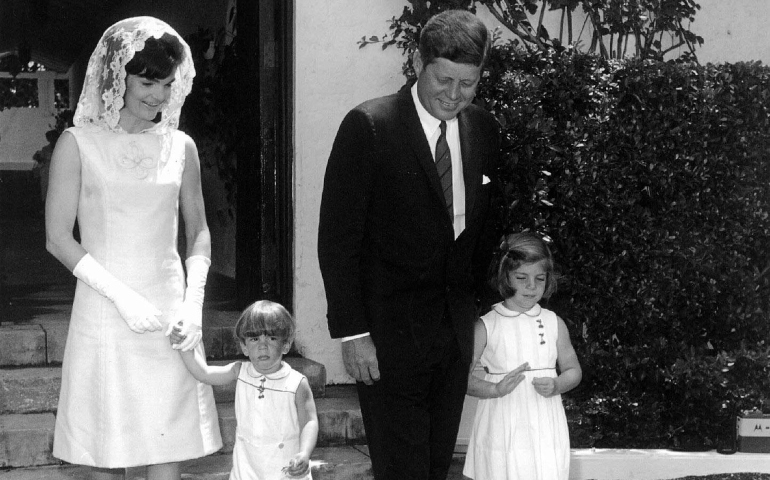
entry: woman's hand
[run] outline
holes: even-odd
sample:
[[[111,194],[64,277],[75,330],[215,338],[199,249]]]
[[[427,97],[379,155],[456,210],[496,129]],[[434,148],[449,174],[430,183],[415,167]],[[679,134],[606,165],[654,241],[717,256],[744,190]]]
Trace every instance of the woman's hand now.
[[[557,387],[556,378],[552,377],[537,377],[533,379],[532,383],[536,392],[542,396],[546,398],[559,394],[558,388]]]
[[[163,313],[143,297],[127,287],[119,290],[113,297],[114,304],[119,313],[132,331],[139,334],[149,331],[160,331],[162,328],[159,318]]]
[[[502,397],[510,393],[523,381],[525,377],[522,372],[523,372],[529,369],[528,363],[524,363],[504,376],[502,380],[494,385],[494,392],[498,397]]]
[[[172,317],[172,321],[168,326],[165,335],[168,336],[175,332],[182,342],[172,342],[173,348],[184,352],[189,351],[195,348],[202,338],[202,313],[199,306],[185,301]]]

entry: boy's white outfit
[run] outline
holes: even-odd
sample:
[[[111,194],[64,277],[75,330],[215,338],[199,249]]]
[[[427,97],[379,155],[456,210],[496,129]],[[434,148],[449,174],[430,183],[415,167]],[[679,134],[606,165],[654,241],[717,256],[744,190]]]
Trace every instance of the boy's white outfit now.
[[[290,477],[281,470],[288,466],[290,461],[300,448],[300,430],[295,400],[296,392],[304,376],[283,361],[280,369],[275,373],[264,375],[257,372],[249,361],[242,361],[236,386],[235,403],[235,411],[237,424],[236,437],[233,453],[233,466],[229,480],[280,480],[291,479],[311,480],[310,470],[304,477]]]
[[[471,435],[463,475],[478,480],[568,480],[570,454],[568,426],[560,395],[545,398],[535,391],[531,381],[537,377],[556,377],[558,326],[556,314],[537,305],[527,312],[519,313],[509,310],[500,303],[482,318],[487,332],[487,343],[480,360],[488,372],[483,379],[496,383],[506,374],[527,361],[532,369],[524,373],[526,378],[509,394],[503,397],[479,400]]]

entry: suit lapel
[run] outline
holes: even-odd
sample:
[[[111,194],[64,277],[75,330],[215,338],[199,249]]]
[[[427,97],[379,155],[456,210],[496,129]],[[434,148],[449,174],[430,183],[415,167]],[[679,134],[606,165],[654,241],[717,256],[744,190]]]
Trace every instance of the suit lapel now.
[[[436,200],[443,206],[445,201],[438,174],[431,151],[408,88],[404,88],[399,95],[399,107],[405,139],[415,154],[428,179],[435,194]],[[466,222],[470,219],[479,188],[482,183],[482,164],[479,154],[479,144],[478,139],[484,137],[475,128],[466,109],[458,115],[458,123],[460,139],[465,192]]]
[[[420,165],[425,172],[432,188],[435,194],[435,197],[443,206],[445,201],[438,174],[431,151],[412,99],[410,90],[406,88],[400,92],[398,99],[400,114],[404,135],[404,139],[414,152]]]
[[[458,115],[464,182],[465,189],[466,217],[466,221],[469,219],[472,213],[478,190],[482,183],[482,163],[479,156],[479,146],[478,139],[482,137],[479,132],[474,131],[474,125],[470,122],[467,108]]]

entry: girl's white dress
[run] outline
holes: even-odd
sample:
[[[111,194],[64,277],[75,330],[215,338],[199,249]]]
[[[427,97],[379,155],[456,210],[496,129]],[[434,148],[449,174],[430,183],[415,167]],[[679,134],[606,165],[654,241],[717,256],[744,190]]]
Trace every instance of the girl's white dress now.
[[[463,472],[465,476],[478,480],[567,480],[569,473],[569,436],[567,422],[560,394],[547,399],[535,392],[531,379],[538,377],[556,377],[558,325],[556,314],[537,305],[529,311],[519,314],[498,303],[482,319],[487,331],[487,344],[479,360],[488,372],[484,378],[491,382],[499,382],[504,375],[527,361],[532,370],[525,373],[525,379],[509,394],[501,398],[479,399]]]
[[[283,361],[280,369],[275,373],[264,375],[257,372],[249,361],[242,361],[236,387],[235,402],[235,411],[237,424],[235,445],[233,451],[233,466],[229,480],[271,480],[298,479],[311,480],[311,474],[301,477],[289,477],[281,471],[300,449],[300,430],[295,400],[296,392],[304,375],[294,370]]]
[[[78,281],[71,316],[62,369],[62,382],[56,420],[53,455],[67,462],[105,468],[118,468],[180,461],[204,456],[214,452],[222,446],[212,388],[196,381],[184,366],[178,351],[172,349],[164,331],[137,333],[131,331],[112,303],[82,281]],[[161,323],[165,326],[184,299],[185,275],[177,249],[179,195],[185,162],[186,135],[179,131],[164,135],[115,133],[91,127],[77,127],[67,130],[76,138],[81,160],[81,181],[77,216],[82,245],[103,267],[162,311]]]

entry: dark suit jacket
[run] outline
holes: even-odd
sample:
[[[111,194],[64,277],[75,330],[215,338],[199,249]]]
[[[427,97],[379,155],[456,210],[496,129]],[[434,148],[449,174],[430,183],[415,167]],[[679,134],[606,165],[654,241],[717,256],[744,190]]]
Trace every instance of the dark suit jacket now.
[[[449,313],[464,357],[469,364],[472,352],[473,324],[478,315],[476,296],[481,279],[477,273],[486,273],[492,248],[497,239],[488,213],[499,149],[499,125],[491,114],[472,104],[458,115],[466,201],[466,228],[455,241],[452,223],[447,213],[434,161],[409,90],[406,86],[399,93],[365,102],[348,113],[341,124],[331,152],[325,176],[321,205],[318,250],[328,305],[328,324],[332,339],[370,331],[380,365],[405,365],[422,359],[420,355],[437,329],[445,312]],[[482,175],[493,180],[482,186]]]

